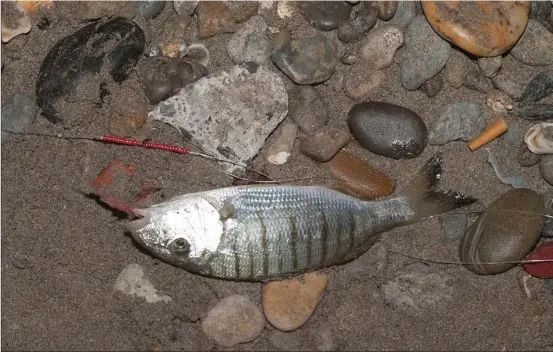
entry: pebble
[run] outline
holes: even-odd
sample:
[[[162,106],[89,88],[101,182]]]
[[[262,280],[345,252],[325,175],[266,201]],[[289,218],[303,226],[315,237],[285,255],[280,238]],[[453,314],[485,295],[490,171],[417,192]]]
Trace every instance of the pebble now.
[[[536,104],[532,105],[525,105],[519,106],[518,115],[523,118],[528,120],[543,119],[549,119],[553,118],[553,104]]]
[[[516,81],[512,79],[507,75],[502,73],[498,73],[495,77],[492,78],[492,82],[496,88],[502,91],[515,101],[520,101],[522,97],[524,91],[522,86]]]
[[[549,1],[532,1],[530,15],[529,14],[530,19],[533,19],[537,20],[545,26],[550,31],[552,23],[550,22],[552,9],[552,3]]]
[[[435,309],[438,305],[453,299],[454,291],[454,286],[448,283],[452,279],[443,271],[437,271],[425,266],[421,263],[416,263],[403,268],[402,270],[395,278],[380,286],[386,303],[395,308],[401,309],[416,314],[431,309]]]
[[[325,274],[318,272],[312,272],[301,276],[286,280],[269,282],[263,288],[262,296],[263,310],[267,319],[272,326],[282,331],[291,331],[296,329],[306,323],[313,313],[320,299],[324,292],[328,282],[328,278]]]
[[[5,130],[19,133],[24,131],[26,127],[33,123],[39,108],[36,102],[35,96],[27,93],[19,93],[11,96],[1,104],[1,123],[2,127],[1,140],[2,144],[12,138],[14,135],[3,131]]]
[[[488,96],[486,100],[486,105],[490,108],[495,112],[501,114],[506,114],[513,109],[512,99],[505,93],[501,91],[497,90],[493,90]]]
[[[281,351],[335,351],[335,345],[332,332],[329,326],[323,323],[312,323],[310,322],[300,329],[292,332],[284,332],[277,330],[271,330],[267,335],[267,340],[271,346]]]
[[[441,36],[471,54],[481,57],[491,57],[503,54],[513,47],[524,32],[530,9],[530,2],[482,2],[450,1],[446,2],[438,1],[425,1],[421,3],[426,17],[434,30]]]
[[[356,55],[356,50],[353,48],[348,48],[350,49],[346,49],[340,60],[343,64],[347,65],[351,65],[355,64],[358,60],[359,58],[357,54]]]
[[[230,9],[233,19],[238,23],[245,22],[258,12],[259,8],[259,1],[225,1],[225,5]]]
[[[156,1],[148,0],[134,0],[133,2],[137,13],[144,19],[152,19],[158,16],[162,12],[165,7],[166,1],[162,1],[154,0]]]
[[[439,118],[430,130],[429,135],[429,144],[434,145],[444,145],[449,142],[454,141],[469,141],[475,138],[485,130],[486,126],[486,121],[482,111],[479,106],[475,103],[464,101],[447,105],[441,113]]]
[[[395,25],[399,27],[403,30],[408,27],[408,25],[419,15],[423,13],[418,8],[420,5],[415,1],[398,1],[397,8],[395,14],[392,18],[388,23]]]
[[[160,295],[153,285],[144,275],[144,271],[142,266],[138,264],[128,264],[121,272],[116,279],[113,287],[114,291],[120,291],[127,295],[139,297],[143,298],[147,303],[168,302],[172,300],[168,295]]]
[[[348,43],[355,42],[361,39],[365,33],[369,31],[376,24],[377,18],[377,13],[370,9],[362,10],[356,13],[353,18],[349,19],[345,22],[339,26],[337,33],[338,39],[344,42]]]
[[[198,24],[198,34],[201,39],[209,38],[222,33],[233,33],[236,29],[234,20],[232,17],[232,13],[225,3],[218,1],[201,1],[196,8],[196,13]]]
[[[372,70],[361,64],[357,65],[354,65],[347,71],[343,81],[343,85],[344,91],[348,97],[356,101],[366,98],[368,95],[379,87],[386,77],[385,71],[377,70]]]
[[[543,71],[537,74],[527,85],[521,100],[525,104],[537,102],[548,96],[553,93],[553,69]]]
[[[226,49],[229,56],[236,65],[245,62],[253,62],[259,64],[265,63],[269,58],[271,54],[271,43],[269,38],[265,33],[268,27],[264,20],[261,16],[256,15],[252,17],[239,29],[235,32],[227,43]]]
[[[194,13],[200,1],[198,0],[173,0],[173,5],[174,9],[178,14],[182,16],[185,15],[192,16]]]
[[[540,160],[539,163],[539,170],[541,175],[543,179],[551,185],[553,185],[553,154],[549,154],[547,155],[543,155]]]
[[[300,142],[300,151],[305,155],[317,161],[324,162],[328,161],[338,153],[340,149],[341,149],[349,143],[350,136],[344,129],[328,126],[323,126],[323,127],[315,131]]]
[[[539,66],[548,65],[553,63],[553,33],[549,31],[540,23],[536,20],[531,19],[528,22],[525,32],[515,46],[511,49],[510,53],[514,58],[523,63],[528,65]]]
[[[489,78],[493,77],[498,73],[502,66],[502,57],[503,56],[499,55],[494,57],[486,57],[478,58],[478,65],[483,76]]]
[[[525,142],[521,142],[517,156],[517,159],[520,165],[526,167],[530,167],[537,164],[540,160],[542,155],[538,154],[532,153],[528,148]]]
[[[442,71],[428,81],[423,84],[419,89],[426,95],[430,98],[432,98],[436,96],[439,92],[443,86],[444,77],[443,73],[443,69]]]
[[[469,68],[468,72],[465,78],[464,86],[470,89],[478,91],[482,93],[486,94],[492,91],[494,87],[493,82],[490,78],[487,78],[481,75],[478,69],[475,65],[471,64]]]
[[[290,31],[284,28],[281,28],[278,33],[273,36],[272,39],[272,50],[275,51],[286,45],[290,43],[291,39],[291,35]]]
[[[421,85],[440,72],[447,62],[451,49],[450,44],[438,36],[433,30],[426,20],[424,16],[419,16],[408,26],[405,32],[405,54],[400,66],[401,83],[406,90],[417,90]]]
[[[448,243],[452,243],[458,241],[463,235],[466,230],[468,223],[467,214],[452,213],[448,214],[441,215],[440,219],[441,225],[444,232],[445,240]]]
[[[277,165],[282,165],[286,163],[291,155],[294,145],[296,138],[298,128],[297,125],[291,123],[284,126],[279,136],[268,149],[268,155],[267,160],[271,163]]]
[[[503,273],[517,264],[494,264],[486,265],[481,263],[512,261],[522,260],[535,246],[539,240],[544,222],[543,216],[529,214],[528,212],[541,214],[545,213],[545,207],[539,194],[529,189],[522,188],[509,191],[502,195],[490,205],[485,213],[481,214],[465,235],[461,241],[459,249],[460,260],[464,262],[477,263],[464,265],[467,269],[477,274],[484,275]],[[522,212],[505,211],[503,210],[513,210]]]
[[[488,155],[487,161],[492,167],[496,175],[502,183],[515,188],[531,188],[528,184],[521,175],[521,174],[518,168],[504,167],[506,166],[501,167],[501,165],[506,165],[508,161],[498,159],[497,155],[493,153],[491,148],[486,148]]]
[[[336,29],[348,19],[351,11],[352,5],[344,1],[302,1],[297,4],[301,13],[309,24],[316,29],[324,31],[330,31]]]
[[[371,9],[377,12],[378,18],[384,21],[388,21],[388,20],[392,19],[396,12],[398,6],[398,2],[394,0],[389,0],[387,1],[363,1],[363,5],[365,9]]]
[[[444,69],[444,77],[445,81],[449,83],[453,88],[459,88],[463,86],[464,82],[469,70],[470,60],[466,55],[456,49],[452,49],[452,50]]]
[[[58,100],[73,93],[81,82],[81,78],[88,74],[99,74],[103,68],[108,69],[111,77],[115,82],[121,82],[128,77],[141,57],[145,46],[145,38],[143,30],[134,22],[119,17],[103,23],[97,22],[88,25],[62,39],[53,46],[41,64],[39,76],[36,87],[37,102],[46,118],[55,124],[61,120],[55,106]],[[114,44],[112,38],[123,38]],[[115,51],[118,55],[105,55]]]
[[[220,346],[228,348],[244,343],[252,341],[258,337],[263,331],[265,324],[265,320],[261,309],[246,296],[236,294],[224,298],[208,311],[207,315],[201,323],[202,329],[207,336],[213,340]]]
[[[338,187],[345,189],[350,193],[357,196],[362,199],[371,200],[391,195],[394,191],[394,187],[393,183],[387,175],[374,169],[370,165],[359,158],[341,149],[327,164],[333,176],[346,182],[338,182]]]
[[[320,35],[316,35],[310,37],[293,40],[288,44],[283,46],[272,54],[271,57],[276,66],[280,69],[293,81],[298,84],[314,84],[324,82],[334,73],[337,60],[337,46],[332,40]]]
[[[290,91],[289,110],[288,114],[292,120],[296,123],[301,131],[307,134],[311,134],[325,125],[328,121],[329,117],[327,104],[320,96],[318,92],[314,87],[308,85],[306,86],[296,86]]]
[[[365,102],[354,105],[348,113],[348,123],[350,131],[354,137],[363,147],[376,154],[396,159],[407,159],[416,157],[422,153],[427,143],[427,129],[422,119],[413,111],[401,106],[389,103],[388,102]]]
[[[546,213],[548,215],[553,216],[553,191],[547,191],[542,195],[543,201],[545,205]],[[544,226],[542,230],[542,237],[549,238],[553,238],[553,218],[545,218],[545,222]]]
[[[191,140],[207,153],[221,159],[227,158],[235,162],[244,163],[252,159],[263,146],[268,136],[286,116],[288,111],[288,96],[283,81],[279,75],[261,66],[249,64],[235,66],[228,70],[197,81],[184,87],[175,95],[158,104],[149,114],[150,119],[166,122],[180,131],[186,139]],[[238,166],[225,164],[228,173],[234,171]]]
[[[164,56],[156,56],[144,58],[139,65],[138,72],[142,83],[143,89],[150,103],[154,105],[166,99],[188,84],[196,81],[207,74],[207,69],[202,65],[194,61],[190,61],[183,59]]]
[[[360,44],[358,52],[360,57],[366,61],[375,69],[382,69],[392,65],[396,51],[404,44],[404,37],[402,29],[395,25],[387,24],[371,31],[363,40]]]
[[[527,131],[524,137],[524,141],[530,151],[536,154],[553,154],[553,123],[547,123],[543,123],[535,124]]]
[[[524,270],[533,276],[544,279],[549,279],[553,278],[553,261],[551,262],[531,263],[527,263],[523,264]],[[546,242],[539,246],[532,254],[525,258],[525,260],[553,260],[553,242]]]

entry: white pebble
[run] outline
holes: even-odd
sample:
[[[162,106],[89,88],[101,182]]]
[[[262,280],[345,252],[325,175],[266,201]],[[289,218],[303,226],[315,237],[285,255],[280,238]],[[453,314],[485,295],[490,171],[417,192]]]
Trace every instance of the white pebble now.
[[[281,165],[285,164],[288,160],[290,156],[293,149],[296,138],[298,127],[294,124],[288,124],[283,127],[280,135],[268,149],[268,155],[267,160],[271,163],[277,165]]]

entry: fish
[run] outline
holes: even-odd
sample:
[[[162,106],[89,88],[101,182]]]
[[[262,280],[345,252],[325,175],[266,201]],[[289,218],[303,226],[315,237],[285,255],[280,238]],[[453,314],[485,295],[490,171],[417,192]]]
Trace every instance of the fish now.
[[[158,259],[196,274],[214,278],[241,281],[265,282],[287,278],[327,267],[345,264],[359,257],[378,241],[380,234],[393,228],[406,225],[471,204],[477,199],[459,192],[437,190],[442,171],[443,154],[437,153],[427,161],[406,186],[394,196],[379,200],[363,200],[324,186],[262,185],[247,185],[228,187],[177,196],[169,200],[146,208],[132,210],[139,218],[128,223],[127,227],[133,239]]]

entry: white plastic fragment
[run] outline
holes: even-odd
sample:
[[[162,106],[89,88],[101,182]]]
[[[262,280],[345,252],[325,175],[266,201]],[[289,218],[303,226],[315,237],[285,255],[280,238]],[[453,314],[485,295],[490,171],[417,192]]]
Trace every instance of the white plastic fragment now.
[[[285,164],[288,160],[290,156],[293,149],[296,138],[298,127],[294,124],[288,124],[283,127],[280,135],[268,149],[268,155],[267,160],[271,163],[277,165],[281,165]]]
[[[531,152],[537,154],[553,154],[553,123],[540,123],[531,127],[527,132],[524,137],[524,141],[528,147]]]
[[[138,264],[129,264],[124,268],[115,281],[114,288],[115,291],[120,291],[128,295],[132,295],[143,298],[149,303],[164,302],[168,302],[172,300],[168,295],[159,295],[151,282],[144,277],[143,267]]]

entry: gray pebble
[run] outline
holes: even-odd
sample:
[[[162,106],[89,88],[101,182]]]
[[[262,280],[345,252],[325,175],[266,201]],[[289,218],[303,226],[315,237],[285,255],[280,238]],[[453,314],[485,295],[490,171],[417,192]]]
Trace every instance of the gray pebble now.
[[[324,126],[328,121],[328,109],[327,104],[323,101],[315,88],[308,85],[306,86],[295,86],[289,93],[289,116],[298,126],[300,130],[307,134],[312,133]]]
[[[463,86],[466,77],[471,63],[469,58],[463,53],[456,49],[452,49],[452,50],[444,69],[444,77],[445,81],[449,83],[453,88],[459,88]]]
[[[406,159],[416,157],[422,153],[427,143],[427,129],[422,119],[413,111],[404,107],[393,104],[382,102],[365,102],[354,105],[348,114],[348,123],[350,131],[354,137],[363,147],[376,154],[396,159]]]
[[[522,101],[524,104],[537,102],[548,96],[553,93],[553,69],[549,69],[551,70],[546,70],[539,73],[529,82],[526,88],[522,97]]]
[[[447,243],[451,243],[455,242],[461,238],[466,230],[468,223],[467,214],[459,214],[454,213],[450,214],[445,214],[439,218],[444,231],[445,239]]]
[[[517,158],[518,161],[521,166],[528,167],[532,166],[536,164],[540,161],[541,155],[539,154],[532,153],[528,148],[525,142],[523,141],[520,146],[518,151]]]
[[[544,119],[549,119],[553,118],[553,104],[542,104],[524,105],[520,104],[518,112],[519,116],[525,119],[531,120]]]
[[[349,17],[351,11],[352,5],[344,1],[303,1],[297,3],[300,11],[304,17],[309,23],[313,27],[323,31],[330,31],[339,27],[339,25],[346,21]]]
[[[142,17],[146,19],[153,19],[161,13],[165,6],[166,1],[162,1],[140,0],[141,1],[136,0],[132,2],[134,2],[135,8],[138,14]]]
[[[481,109],[477,104],[470,102],[460,102],[447,105],[441,113],[439,118],[429,132],[429,143],[432,145],[443,145],[449,142],[458,140],[469,141],[478,136],[486,127],[486,121]]]
[[[436,34],[424,16],[418,16],[407,28],[405,34],[405,54],[400,66],[401,84],[408,90],[416,90],[424,83],[439,73],[447,62],[451,49],[451,45]]]
[[[500,73],[491,79],[495,87],[496,88],[502,91],[515,101],[520,101],[522,97],[524,91],[522,86],[516,81],[512,79],[507,75],[502,73]]]
[[[484,77],[491,78],[495,76],[502,67],[502,56],[501,55],[494,57],[484,57],[478,58],[478,64],[480,71]]]
[[[538,66],[553,64],[553,34],[544,27],[539,21],[530,18],[524,33],[515,45],[510,51],[510,54],[516,59],[525,64]]]
[[[502,183],[515,188],[531,188],[521,175],[518,168],[505,167],[507,161],[499,159],[497,155],[493,152],[491,148],[485,148],[488,154],[488,162],[492,167],[495,173],[498,178]]]
[[[305,155],[315,160],[322,162],[327,162],[333,157],[345,146],[349,143],[350,135],[342,129],[329,126],[324,126],[308,136],[300,142],[300,151]]]
[[[27,93],[21,93],[13,95],[3,102],[1,108],[1,121],[2,129],[15,132],[23,132],[27,126],[29,126],[34,120],[39,108],[36,102],[35,96]],[[13,137],[13,134],[2,131],[1,138],[1,142],[4,143]]]
[[[551,31],[551,26],[553,25],[550,21],[552,9],[552,3],[549,1],[532,1],[531,9],[529,17],[530,19],[534,19],[538,21],[544,25],[547,29]]]
[[[272,54],[271,57],[276,66],[280,69],[293,81],[298,84],[312,84],[324,82],[334,73],[337,59],[337,46],[332,40],[321,35],[317,35],[306,38],[302,38],[292,41],[288,44],[283,46]]]
[[[432,98],[436,96],[442,88],[444,79],[443,70],[440,73],[435,76],[428,81],[423,84],[419,89],[426,95],[430,98]]]
[[[553,154],[548,154],[546,155],[542,155],[542,156],[539,162],[539,169],[540,173],[544,180],[550,184],[551,185],[553,185]]]
[[[357,62],[358,58],[358,57],[353,47],[345,51],[340,60],[343,64],[350,65],[352,65]]]
[[[477,67],[473,64],[470,64],[468,72],[465,78],[464,86],[470,89],[479,91],[480,92],[486,94],[493,90],[494,86],[492,80],[489,78],[483,77],[480,73]]]
[[[372,9],[376,11],[380,20],[386,21],[390,20],[395,14],[398,6],[398,2],[394,0],[388,1],[363,1],[363,5],[365,9]]]
[[[388,67],[392,65],[396,51],[403,45],[404,41],[403,31],[398,26],[387,24],[371,31],[362,41],[359,46],[359,56],[366,61],[375,69],[380,69]]]
[[[418,15],[422,13],[417,6],[417,1],[399,1],[394,15],[392,19],[387,23],[396,25],[404,30]]]
[[[272,39],[272,50],[275,51],[286,45],[290,43],[291,39],[291,34],[289,30],[284,28],[281,28],[278,33],[273,36]]]
[[[337,35],[340,40],[347,43],[355,42],[362,38],[362,36],[372,28],[373,28],[376,23],[377,19],[377,15],[375,11],[370,9],[366,9],[356,13],[354,17],[341,24],[337,31]]]
[[[265,32],[268,27],[264,20],[261,16],[256,15],[252,17],[246,22],[235,32],[227,43],[226,49],[229,56],[234,63],[239,64],[245,62],[253,62],[257,64],[263,64],[269,59],[271,52],[271,43]]]

